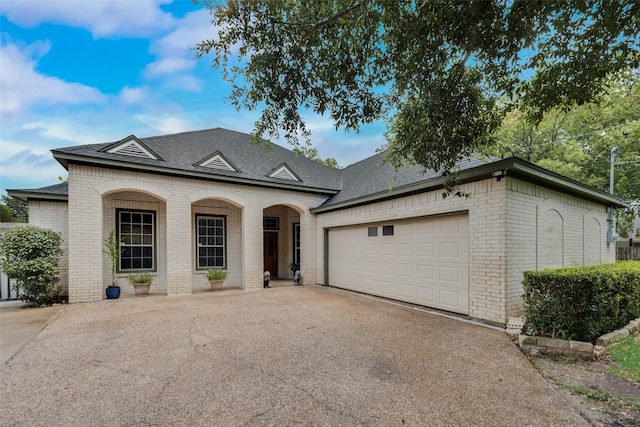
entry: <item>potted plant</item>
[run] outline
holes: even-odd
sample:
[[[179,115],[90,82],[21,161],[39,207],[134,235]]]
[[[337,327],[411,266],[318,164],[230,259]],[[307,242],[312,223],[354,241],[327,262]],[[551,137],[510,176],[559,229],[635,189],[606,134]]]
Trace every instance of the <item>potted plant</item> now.
[[[293,277],[294,285],[295,286],[300,286],[301,273],[300,272],[300,265],[301,264],[293,262],[289,264],[289,269],[293,272],[294,278]]]
[[[292,272],[294,275],[296,271],[300,270],[300,265],[301,264],[292,262],[293,263],[290,263],[288,267],[291,272],[292,270]]]
[[[212,290],[218,290],[222,289],[223,283],[227,276],[227,271],[221,268],[216,268],[208,271],[207,272],[206,276],[209,281]]]
[[[147,272],[142,272],[140,273],[133,273],[129,274],[128,279],[131,285],[133,285],[136,295],[145,295],[149,293],[149,289],[153,279],[151,273]]]
[[[121,289],[117,280],[116,279],[116,274],[120,251],[119,243],[115,237],[115,230],[112,230],[106,239],[104,239],[105,251],[109,258],[111,263],[111,281],[106,289],[106,293],[107,299],[115,299],[119,298]]]

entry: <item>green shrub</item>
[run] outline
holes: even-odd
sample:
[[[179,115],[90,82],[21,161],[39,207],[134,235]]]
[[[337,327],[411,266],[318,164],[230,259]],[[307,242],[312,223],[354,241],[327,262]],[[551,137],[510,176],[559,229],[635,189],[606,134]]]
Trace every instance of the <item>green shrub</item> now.
[[[215,269],[208,270],[206,274],[208,280],[213,281],[225,280],[227,276],[227,271],[223,269],[219,268],[215,268]]]
[[[618,329],[634,318],[640,317],[640,261],[627,261],[614,264],[586,267],[552,269],[524,272],[524,302],[527,327],[537,335],[591,342],[603,334]]]
[[[63,251],[60,246],[61,242],[60,234],[48,229],[31,226],[22,226],[9,229],[0,240],[0,266],[6,275],[16,280],[15,286],[19,299],[28,303],[38,305],[45,305],[59,301],[62,287],[54,284],[58,282],[57,271],[59,258]]]
[[[139,284],[151,284],[153,280],[153,276],[148,272],[143,272],[139,273],[132,273],[128,275],[128,279],[131,285]]]

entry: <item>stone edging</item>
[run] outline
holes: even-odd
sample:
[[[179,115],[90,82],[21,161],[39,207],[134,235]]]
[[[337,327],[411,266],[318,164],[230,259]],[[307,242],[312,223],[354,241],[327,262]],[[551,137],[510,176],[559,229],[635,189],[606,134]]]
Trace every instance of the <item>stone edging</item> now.
[[[573,355],[588,359],[596,359],[602,356],[606,353],[606,347],[615,343],[640,330],[640,318],[628,322],[630,323],[618,330],[603,335],[597,339],[595,345],[586,342],[547,338],[547,337],[528,336],[523,334],[519,334],[519,344],[521,349],[531,354],[535,354],[540,353],[556,355]]]

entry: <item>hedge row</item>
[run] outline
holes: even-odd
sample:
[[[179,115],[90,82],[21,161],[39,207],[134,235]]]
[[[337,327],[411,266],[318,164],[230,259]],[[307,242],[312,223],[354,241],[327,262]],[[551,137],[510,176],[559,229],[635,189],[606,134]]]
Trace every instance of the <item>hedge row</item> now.
[[[590,342],[602,335],[620,328],[633,319],[640,317],[640,261],[627,261],[614,264],[586,267],[552,269],[524,272],[524,300],[527,328],[536,335],[549,336],[553,338],[569,339]]]

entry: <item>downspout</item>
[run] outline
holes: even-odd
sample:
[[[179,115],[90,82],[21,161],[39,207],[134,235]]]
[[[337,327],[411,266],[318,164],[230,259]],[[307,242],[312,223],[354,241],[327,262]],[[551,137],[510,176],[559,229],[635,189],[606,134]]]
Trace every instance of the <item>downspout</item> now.
[[[607,236],[607,244],[611,244],[615,242],[616,237],[614,232],[613,223],[613,206],[609,206],[609,211]],[[613,147],[611,150],[610,163],[610,186],[609,191],[612,196],[614,193],[614,173],[615,155],[617,151],[617,147]]]

